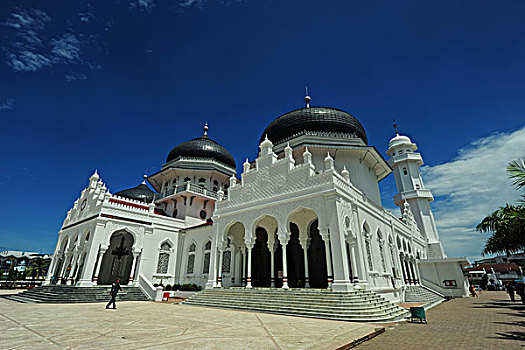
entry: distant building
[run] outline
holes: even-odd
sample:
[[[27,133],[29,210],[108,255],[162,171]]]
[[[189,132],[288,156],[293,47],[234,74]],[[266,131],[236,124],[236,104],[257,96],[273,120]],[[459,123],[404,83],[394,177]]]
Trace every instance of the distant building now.
[[[481,263],[464,269],[471,284],[481,284],[481,282],[483,275],[487,274],[488,278],[488,284],[493,283],[499,285],[517,280],[523,278],[523,271],[522,267],[514,263]]]
[[[51,261],[51,256],[47,254],[43,254],[35,252],[16,251],[10,250],[0,251],[0,272],[3,278],[8,275],[11,268],[18,272],[24,272],[34,259],[41,258],[48,261]]]
[[[479,260],[478,260],[474,262],[474,266],[480,265],[483,264],[494,264],[509,263],[513,263],[523,267],[525,266],[525,252],[520,252],[522,253],[517,253],[506,255],[498,255],[494,257],[486,258]]]

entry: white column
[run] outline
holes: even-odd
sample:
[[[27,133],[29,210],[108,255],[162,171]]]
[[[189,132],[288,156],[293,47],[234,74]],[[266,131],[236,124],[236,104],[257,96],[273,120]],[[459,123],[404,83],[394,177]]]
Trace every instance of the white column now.
[[[54,271],[52,271],[56,268],[56,264],[59,259],[60,252],[55,252],[53,255],[47,274],[44,284],[47,285],[51,283],[51,279],[54,274]]]
[[[210,268],[208,276],[208,280],[206,284],[205,288],[213,288],[217,286],[216,277],[217,279],[217,245],[219,241],[222,241],[222,234],[225,233],[221,230],[219,230],[218,223],[213,225],[213,235],[214,239],[212,239],[212,244],[210,258]]]
[[[140,252],[133,252],[133,259],[130,276],[129,280],[128,285],[132,285],[134,280],[135,272],[136,267],[138,259]]]
[[[269,246],[270,253],[271,271],[271,283],[270,287],[273,288],[275,288],[275,274],[274,270],[275,270],[274,260],[275,246],[275,242],[271,247]]]
[[[241,285],[242,283],[242,247],[240,247],[236,249],[237,253],[236,255],[236,259],[235,266],[236,264],[235,273],[235,279],[236,285]]]
[[[308,257],[308,252],[307,254],[309,244],[309,240],[307,239],[308,240],[303,240],[300,242],[303,250],[304,261],[305,281],[305,288],[310,288],[309,279]]]
[[[247,259],[248,259],[247,264],[247,281],[246,288],[252,288],[251,279],[252,260],[252,251],[253,245],[247,245],[248,252]]]
[[[78,262],[78,261],[80,258],[80,256],[77,250],[75,250],[74,254],[73,252],[72,262],[72,266],[68,277],[68,281],[67,283],[68,285],[72,285],[74,280],[74,275],[76,274],[76,270]]]
[[[279,236],[279,240],[282,246],[283,271],[283,282],[282,289],[287,289],[289,288],[288,284],[287,271],[287,244],[289,241],[290,233],[281,233]]]
[[[241,281],[241,285],[242,287],[246,287],[247,275],[247,251],[246,247],[244,247],[242,253],[242,268]]]
[[[219,249],[219,259],[218,264],[219,264],[217,280],[217,287],[222,288],[222,273],[223,261],[223,257],[224,249],[220,248]]]
[[[230,274],[231,278],[230,282],[230,286],[233,286],[235,282],[235,277],[237,268],[236,264],[236,260],[237,252],[236,245],[232,243],[230,243],[231,258],[230,263]]]
[[[75,280],[76,281],[79,274],[80,269],[82,266],[81,264],[82,258],[84,254],[82,253],[80,253],[78,258],[76,270],[73,279],[73,284]]]
[[[329,233],[326,229],[325,231],[321,233],[322,238],[325,244],[325,252],[327,269],[328,289],[332,288],[333,279],[332,270],[332,265],[331,254]]]
[[[99,257],[96,264],[95,269],[95,273],[93,277],[93,283],[96,284],[97,284],[99,274],[101,267],[103,257],[106,252],[108,248],[109,247],[102,247],[102,245],[99,249]]]
[[[350,249],[350,254],[352,271],[353,279],[353,283],[356,284],[359,282],[358,271],[357,265],[356,252],[355,253],[356,247],[354,246],[358,243],[355,241],[349,243]]]
[[[59,283],[61,283],[62,278],[65,276],[66,269],[69,264],[71,253],[70,251],[66,251],[64,255],[64,263],[62,267],[59,275],[58,278]]]

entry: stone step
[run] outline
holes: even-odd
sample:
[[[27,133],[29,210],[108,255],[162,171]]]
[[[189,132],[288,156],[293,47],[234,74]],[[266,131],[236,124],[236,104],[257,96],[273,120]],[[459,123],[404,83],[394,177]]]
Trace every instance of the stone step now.
[[[189,305],[222,308],[274,313],[279,314],[297,316],[325,318],[337,320],[354,321],[390,321],[402,318],[407,315],[407,311],[394,304],[375,293],[370,291],[334,292],[323,290],[295,290],[261,289],[222,288],[205,290],[187,299],[183,303]]]
[[[81,303],[104,302],[109,300],[109,294],[110,288],[102,287],[85,287],[63,286],[42,286],[25,291],[13,296],[7,297],[6,298],[14,301],[25,302],[56,303]],[[146,301],[148,299],[138,287],[127,287],[117,295],[116,301]]]
[[[236,298],[232,297],[212,296],[199,296],[192,297],[190,301],[211,300],[215,301],[232,302],[249,302],[255,300],[262,302],[280,303],[284,303],[292,305],[316,305],[331,306],[335,306],[343,308],[374,308],[393,305],[389,301],[385,300],[379,300],[376,302],[354,301],[341,301],[331,302],[311,300],[305,301],[298,300],[274,299],[248,298],[242,297]]]
[[[221,305],[227,305],[232,308],[240,308],[247,307],[260,310],[270,309],[287,310],[306,310],[310,312],[324,314],[352,315],[353,314],[357,315],[370,316],[389,314],[393,312],[397,312],[399,310],[392,308],[356,308],[338,307],[322,305],[301,305],[279,304],[270,304],[254,302],[242,302],[238,303],[234,302],[230,302],[226,304],[219,301],[206,300],[197,302],[192,301],[184,303],[188,304],[209,305],[207,304]]]
[[[327,319],[343,321],[365,322],[393,321],[404,319],[409,314],[405,311],[396,311],[374,315],[364,315],[359,313],[353,314],[346,313],[346,314],[331,313],[314,311],[307,309],[290,309],[266,307],[259,308],[247,305],[245,306],[232,306],[223,304],[207,303],[200,304],[196,304],[196,306],[212,307],[217,308],[260,312],[284,315]]]

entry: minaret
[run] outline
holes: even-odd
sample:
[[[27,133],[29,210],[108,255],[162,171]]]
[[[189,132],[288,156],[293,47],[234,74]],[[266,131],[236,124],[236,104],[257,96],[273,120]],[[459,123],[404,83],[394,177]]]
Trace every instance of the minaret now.
[[[431,190],[425,189],[419,168],[424,164],[420,154],[415,152],[418,147],[406,136],[402,136],[397,133],[397,124],[393,124],[396,129],[396,136],[389,141],[389,148],[386,153],[390,156],[389,163],[393,169],[398,193],[394,198],[394,203],[403,210],[405,201],[409,203],[411,210],[423,237],[427,239],[428,245],[428,258],[442,258],[446,257],[442,246],[439,237],[432,212],[430,206],[430,202],[434,200]]]

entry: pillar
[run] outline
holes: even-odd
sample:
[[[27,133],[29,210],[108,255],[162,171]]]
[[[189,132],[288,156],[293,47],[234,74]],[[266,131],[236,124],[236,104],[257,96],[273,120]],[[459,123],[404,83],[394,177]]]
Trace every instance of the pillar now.
[[[230,244],[231,259],[230,264],[230,286],[233,286],[235,282],[235,277],[237,268],[236,263],[237,250],[235,244],[231,243]],[[230,240],[233,241],[233,239]]]
[[[236,260],[235,265],[236,263],[235,275],[235,281],[237,285],[241,285],[242,283],[242,269],[243,271],[242,262],[243,261],[242,258],[243,256],[242,251],[242,246],[237,249]]]
[[[58,278],[59,283],[61,283],[62,278],[65,276],[66,269],[69,264],[71,255],[71,252],[67,250],[66,251],[64,254],[64,264],[63,264],[60,272]]]
[[[405,265],[405,270],[407,274],[408,284],[412,284],[412,274],[411,276],[409,265],[407,260],[403,260]]]
[[[286,232],[284,233],[278,234],[280,243],[281,243],[282,247],[283,272],[283,284],[282,289],[287,289],[289,288],[288,284],[287,275],[287,244],[289,241],[290,233]]]
[[[304,261],[305,281],[305,288],[310,288],[309,279],[308,259],[308,252],[307,254],[309,243],[309,239],[307,239],[301,241],[301,245],[303,250]]]
[[[414,268],[413,259],[410,259],[409,261],[410,271],[411,269],[412,280],[412,284],[417,284],[418,280],[417,282],[418,279],[415,273]]]
[[[217,287],[222,288],[222,276],[223,260],[223,256],[224,250],[221,246],[219,249],[219,258],[218,265],[219,263],[217,282]]]
[[[140,253],[141,252],[133,252],[133,259],[130,276],[128,285],[134,284],[133,283],[135,274],[135,270],[137,265],[138,257]]]
[[[407,275],[405,269],[405,267],[402,256],[400,254],[399,258],[402,274],[403,280],[406,285],[408,280]]]
[[[328,289],[332,289],[333,279],[332,264],[331,253],[330,244],[330,240],[328,236],[328,232],[325,233],[327,234],[322,235],[323,240],[325,244],[325,253],[326,259],[327,273],[328,285]]]
[[[245,246],[242,253],[242,277],[241,286],[246,287],[247,281],[247,249]]]
[[[272,243],[274,244],[268,246],[270,253],[271,277],[271,283],[270,287],[273,288],[275,288],[275,266],[274,261],[275,247],[275,243]]]
[[[350,255],[351,263],[353,279],[352,283],[357,284],[359,281],[357,265],[356,252],[356,247],[357,241],[355,240],[350,242],[349,241]]]
[[[73,282],[77,280],[81,266],[80,262],[82,261],[82,256],[83,258],[84,254],[80,253],[78,259],[78,260],[76,264],[77,265],[75,273],[73,277]]]
[[[247,279],[246,288],[252,288],[251,280],[252,260],[252,253],[253,245],[247,245],[248,252],[247,257]]]
[[[109,247],[103,247],[101,246],[99,250],[99,255],[95,268],[95,272],[93,278],[93,283],[96,284],[97,284],[99,272],[100,272],[102,261],[103,257],[106,252],[108,248]]]
[[[222,230],[219,229],[218,224],[216,226],[214,223],[213,228],[214,231],[213,236],[216,239],[212,239],[212,247],[210,257],[210,268],[208,276],[208,280],[205,288],[213,288],[217,286],[217,241],[221,240],[220,233],[222,234]]]
[[[68,280],[67,284],[69,285],[73,284],[74,276],[76,274],[76,270],[78,262],[78,261],[80,258],[80,256],[77,250],[75,248],[75,251],[71,260],[72,262],[71,270],[70,271],[68,276]]]

